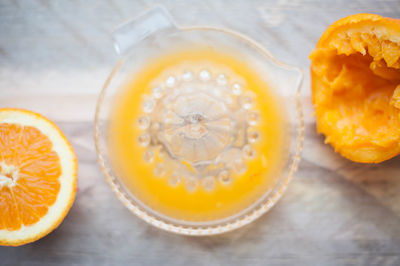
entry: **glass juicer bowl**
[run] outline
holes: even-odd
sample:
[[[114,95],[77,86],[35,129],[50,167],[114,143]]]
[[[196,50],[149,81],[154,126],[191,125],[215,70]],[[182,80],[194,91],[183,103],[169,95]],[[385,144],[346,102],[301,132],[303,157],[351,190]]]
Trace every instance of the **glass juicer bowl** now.
[[[164,8],[156,7],[117,28],[113,34],[115,49],[120,56],[120,60],[107,79],[97,102],[94,131],[97,156],[100,167],[112,189],[127,208],[149,224],[170,232],[187,235],[210,235],[223,233],[236,229],[252,222],[270,209],[282,195],[297,168],[303,143],[303,116],[298,94],[303,77],[300,69],[280,63],[260,45],[241,34],[223,29],[207,27],[178,27]],[[276,97],[280,99],[279,106],[285,115],[282,134],[286,136],[282,149],[286,155],[282,157],[279,170],[273,173],[274,182],[268,187],[262,187],[257,197],[243,206],[220,216],[200,216],[192,219],[159,210],[142,198],[141,194],[125,182],[127,178],[114,162],[121,154],[114,157],[109,136],[122,129],[113,127],[115,119],[113,115],[116,99],[131,81],[143,75],[142,68],[151,61],[158,68],[157,58],[187,50],[194,47],[209,51],[217,57],[219,52],[232,55],[249,65],[257,77],[265,82]],[[246,88],[246,80],[226,66],[206,62],[202,65],[189,65],[184,61],[180,64],[173,64],[162,71],[148,95],[142,95],[137,87],[138,108],[142,113],[133,121],[125,121],[140,135],[135,140],[140,148],[130,147],[128,141],[126,145],[137,156],[129,159],[140,168],[145,167],[152,168],[155,176],[162,176],[171,187],[181,187],[189,196],[199,190],[207,197],[217,186],[227,190],[234,177],[231,173],[241,174],[246,172],[246,162],[256,156],[262,156],[263,151],[257,150],[257,139],[265,136],[256,131],[251,131],[262,117],[252,106],[256,100],[263,109],[263,97],[255,96],[251,88]],[[152,176],[137,174],[140,180],[152,179]]]

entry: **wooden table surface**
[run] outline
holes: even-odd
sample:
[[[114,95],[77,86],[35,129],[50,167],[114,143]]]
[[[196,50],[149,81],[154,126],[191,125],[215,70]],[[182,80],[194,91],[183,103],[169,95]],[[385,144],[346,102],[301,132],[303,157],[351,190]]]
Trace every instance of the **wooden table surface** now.
[[[232,1],[214,0],[164,1],[124,0],[78,1],[40,0],[34,1],[0,0],[0,107],[21,107],[39,112],[55,121],[67,135],[76,150],[79,162],[79,191],[73,208],[60,227],[44,239],[19,248],[0,247],[0,265],[264,265],[400,265],[400,157],[375,165],[366,165],[353,163],[340,157],[316,134],[310,99],[308,55],[325,28],[337,19],[353,13],[366,12],[400,18],[400,0],[333,1],[301,0],[254,1],[244,0]],[[151,227],[130,213],[118,200],[106,183],[96,162],[92,132],[94,111],[96,98],[108,74],[118,59],[113,50],[110,33],[114,26],[157,4],[161,3],[168,9],[179,24],[184,26],[205,25],[226,27],[243,33],[264,45],[280,60],[304,68],[306,75],[302,95],[306,116],[306,141],[300,168],[284,197],[269,213],[245,228],[220,236],[195,238],[173,235]]]

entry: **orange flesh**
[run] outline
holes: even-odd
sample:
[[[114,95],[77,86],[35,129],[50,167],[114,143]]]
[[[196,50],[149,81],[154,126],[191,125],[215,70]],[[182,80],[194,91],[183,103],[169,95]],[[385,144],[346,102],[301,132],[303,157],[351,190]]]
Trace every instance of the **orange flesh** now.
[[[336,150],[344,156],[354,161],[363,162],[379,162],[397,155],[400,151],[400,46],[396,42],[389,40],[387,36],[382,36],[381,32],[385,32],[384,28],[378,26],[372,27],[360,23],[360,25],[344,26],[321,41],[311,55],[312,64],[311,71],[312,75],[313,99],[316,112],[318,131],[326,134],[326,142],[332,144]]]
[[[208,49],[198,49],[179,52],[163,56],[144,66],[132,81],[128,82],[125,88],[115,101],[109,127],[109,149],[114,170],[131,192],[140,200],[158,212],[176,219],[191,221],[206,221],[224,218],[248,207],[263,195],[266,191],[274,186],[285,162],[286,158],[285,148],[289,143],[284,126],[285,119],[280,100],[274,95],[268,85],[256,75],[254,71],[245,63],[231,56]],[[228,66],[237,74],[245,79],[248,87],[256,94],[257,104],[256,109],[260,112],[261,122],[257,129],[263,136],[255,148],[257,157],[247,165],[248,169],[245,174],[235,176],[232,183],[228,186],[217,183],[213,191],[207,191],[202,187],[193,192],[189,192],[181,182],[177,187],[173,187],[168,184],[167,178],[158,178],[154,176],[154,164],[146,164],[143,158],[144,149],[137,142],[140,131],[134,126],[141,112],[141,96],[151,92],[150,82],[166,68],[184,61],[197,67],[206,61]]]
[[[28,226],[34,224],[47,213],[48,209],[56,200],[60,185],[58,179],[61,174],[61,169],[58,155],[52,149],[52,144],[49,139],[36,128],[29,126],[21,126],[16,124],[0,123],[0,175],[6,178],[9,178],[16,183],[12,185],[0,185],[0,230],[4,229],[12,231],[20,229],[23,226]]]

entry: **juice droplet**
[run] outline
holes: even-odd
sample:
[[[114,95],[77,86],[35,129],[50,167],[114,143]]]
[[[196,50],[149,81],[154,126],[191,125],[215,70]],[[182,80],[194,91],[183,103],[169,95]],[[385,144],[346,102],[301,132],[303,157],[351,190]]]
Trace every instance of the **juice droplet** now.
[[[178,173],[175,173],[171,175],[169,179],[169,184],[173,187],[175,187],[180,183],[181,179]]]
[[[138,141],[141,146],[145,147],[149,145],[151,140],[151,138],[149,134],[144,134],[142,135],[141,135],[138,137]]]
[[[170,88],[176,85],[176,78],[173,76],[169,76],[166,80],[166,86]]]
[[[244,163],[242,159],[236,159],[233,164],[233,167],[235,171],[239,174],[241,174],[245,173],[246,169],[246,165]]]
[[[240,84],[236,83],[235,82],[232,86],[232,92],[233,94],[238,96],[239,95],[241,94],[242,90],[242,88]]]
[[[225,75],[223,74],[219,74],[217,78],[217,84],[222,86],[227,84],[227,80]]]
[[[149,127],[150,123],[150,119],[146,116],[142,116],[138,118],[137,123],[139,128],[143,130],[147,129]]]
[[[156,165],[154,169],[154,174],[159,177],[163,176],[164,175],[166,171],[164,165],[160,163]]]
[[[198,180],[197,179],[193,177],[190,177],[186,179],[186,185],[185,183],[186,189],[190,192],[194,192],[197,188],[198,184]]]
[[[161,98],[163,94],[162,89],[160,87],[157,87],[153,88],[153,97],[157,99]]]
[[[248,140],[250,143],[254,143],[258,141],[260,138],[260,133],[257,131],[250,131],[248,134]]]
[[[250,145],[245,145],[242,150],[243,152],[243,157],[246,159],[254,159],[256,155],[256,153],[252,148]]]
[[[146,100],[143,104],[143,111],[146,113],[151,113],[154,109],[155,105],[154,101],[150,100]]]
[[[199,75],[200,80],[203,81],[209,81],[211,79],[211,75],[209,71],[206,70],[202,70]]]
[[[189,70],[187,70],[183,73],[182,78],[184,81],[191,81],[193,78],[193,73]]]
[[[248,112],[248,116],[247,119],[248,123],[250,126],[254,126],[260,121],[260,117],[258,113],[256,112],[250,112],[249,114]]]
[[[145,152],[143,157],[145,161],[149,163],[153,162],[154,158],[154,153],[151,151],[147,151]]]
[[[250,95],[243,95],[241,99],[241,104],[244,109],[250,109],[252,106],[254,101],[252,96]]]
[[[224,170],[219,173],[218,178],[221,183],[225,185],[227,185],[231,183],[231,179],[229,175],[228,171]]]
[[[206,176],[208,177],[204,177],[202,181],[203,186],[207,191],[211,191],[213,190],[215,185],[215,181],[213,176]]]

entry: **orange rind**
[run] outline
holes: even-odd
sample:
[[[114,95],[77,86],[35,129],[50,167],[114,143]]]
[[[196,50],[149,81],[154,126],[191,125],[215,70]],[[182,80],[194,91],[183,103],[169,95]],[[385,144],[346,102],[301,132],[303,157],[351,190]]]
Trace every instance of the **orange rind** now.
[[[39,114],[24,110],[16,109],[0,109],[0,245],[11,246],[18,246],[38,240],[53,231],[64,219],[73,203],[75,197],[77,180],[77,161],[74,151],[65,136],[55,124]]]
[[[400,153],[400,20],[386,18],[372,14],[356,14],[339,20],[326,29],[310,56],[311,61],[312,97],[317,123],[317,131],[325,135],[325,142],[333,146],[336,151],[346,158],[356,162],[369,163],[377,163],[390,159]]]

